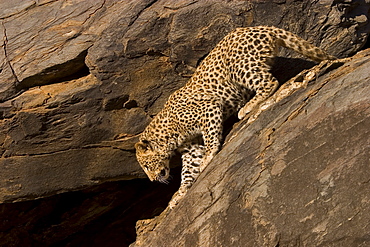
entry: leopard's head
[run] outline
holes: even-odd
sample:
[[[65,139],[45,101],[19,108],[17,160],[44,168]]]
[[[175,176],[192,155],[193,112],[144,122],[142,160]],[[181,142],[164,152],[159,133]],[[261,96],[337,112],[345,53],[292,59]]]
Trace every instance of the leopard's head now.
[[[169,159],[170,159],[169,155],[161,153],[157,151],[151,146],[149,141],[143,140],[135,144],[136,152],[136,156],[138,161],[140,165],[151,181],[158,181],[162,183],[168,183],[167,179],[169,178],[169,174],[170,170],[169,165]]]

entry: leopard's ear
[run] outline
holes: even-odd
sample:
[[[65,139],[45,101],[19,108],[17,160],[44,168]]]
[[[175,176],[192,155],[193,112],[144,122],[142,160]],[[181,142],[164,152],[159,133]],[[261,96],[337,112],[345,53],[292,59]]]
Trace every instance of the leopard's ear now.
[[[144,153],[150,150],[151,150],[151,148],[150,143],[146,140],[142,140],[144,141],[139,141],[139,142],[135,144],[135,147],[138,152]]]

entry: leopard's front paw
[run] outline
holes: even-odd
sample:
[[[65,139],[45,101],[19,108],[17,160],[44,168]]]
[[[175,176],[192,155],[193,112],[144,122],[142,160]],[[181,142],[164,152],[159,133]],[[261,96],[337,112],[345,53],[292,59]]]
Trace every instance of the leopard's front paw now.
[[[251,112],[252,108],[251,105],[247,104],[239,110],[238,115],[239,120],[243,119],[247,114]]]
[[[177,205],[184,195],[184,194],[181,193],[181,194],[178,192],[176,192],[173,196],[171,200],[168,205],[169,208],[172,209],[177,206]]]
[[[178,203],[178,201],[173,199],[169,202],[168,207],[171,209],[175,208]]]

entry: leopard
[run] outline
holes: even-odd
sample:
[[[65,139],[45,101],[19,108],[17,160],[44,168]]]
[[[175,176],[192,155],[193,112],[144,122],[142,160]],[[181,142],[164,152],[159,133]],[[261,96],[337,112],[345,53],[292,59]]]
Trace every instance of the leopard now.
[[[274,59],[277,55],[280,47],[285,47],[299,53],[316,62],[327,60],[335,60],[336,58],[293,33],[280,28],[268,26],[238,27],[225,36],[209,53],[201,62],[187,83],[170,95],[162,110],[156,115],[140,135],[139,141],[135,144],[136,156],[138,162],[150,180],[168,183],[170,176],[169,160],[177,150],[182,154],[182,170],[180,187],[169,203],[170,208],[174,208],[185,195],[194,182],[218,152],[222,141],[223,124],[230,116],[235,115],[240,119],[244,118],[255,108],[263,102],[275,92],[279,85],[278,81],[270,72]],[[192,140],[199,138],[203,141],[193,143]]]

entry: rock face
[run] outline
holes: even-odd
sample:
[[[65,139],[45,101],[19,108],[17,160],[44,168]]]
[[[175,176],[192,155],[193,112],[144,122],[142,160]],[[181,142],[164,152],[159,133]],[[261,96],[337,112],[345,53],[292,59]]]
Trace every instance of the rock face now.
[[[368,213],[370,209],[369,159],[370,155],[370,98],[368,94],[370,87],[370,48],[354,57],[335,70],[329,67],[319,71],[320,77],[313,83],[277,103],[260,115],[254,122],[247,124],[248,120],[241,121],[231,132],[222,149],[200,176],[187,195],[173,211],[166,211],[151,222],[143,221],[138,224],[139,233],[138,240],[132,246],[332,246],[369,246],[370,217]]]
[[[129,185],[136,183],[128,180],[146,177],[135,160],[133,144],[137,141],[138,135],[161,108],[169,95],[186,82],[202,59],[224,35],[236,27],[256,25],[273,25],[292,31],[340,58],[353,55],[365,45],[370,30],[369,13],[370,4],[365,1],[265,1],[123,0],[119,1],[57,0],[16,0],[0,2],[0,37],[2,41],[0,56],[0,199],[3,215],[16,215],[17,210],[35,207],[31,212],[39,212],[29,221],[30,214],[24,214],[15,225],[4,223],[0,243],[6,245],[12,242],[1,243],[2,239],[12,239],[14,244],[17,235],[33,244],[45,243],[50,244],[73,242],[71,235],[93,226],[86,226],[116,208],[115,204],[104,212],[97,210],[77,210],[81,215],[89,211],[97,214],[83,222],[70,220],[65,214],[60,221],[52,221],[49,227],[60,224],[65,231],[58,229],[57,236],[42,240],[41,235],[19,235],[19,228],[28,231],[42,225],[47,229],[49,222],[41,220],[46,216],[37,206],[58,202],[58,194],[65,192],[91,195],[88,190],[109,181],[119,181],[112,188],[123,186],[131,203],[121,207],[122,211],[135,214],[128,225],[137,219],[148,218],[158,213],[165,204],[148,206],[148,210],[144,215],[142,207],[136,211],[125,210],[141,201],[141,197],[129,197],[133,193],[142,193],[142,198],[158,198],[156,189],[141,190]],[[281,83],[315,64],[283,49],[273,72]],[[178,184],[173,183],[163,198],[168,200]],[[125,244],[135,240],[131,237],[125,237]],[[285,112],[269,116],[271,120]],[[68,213],[68,208],[57,213]],[[149,185],[143,179],[142,186]],[[180,162],[173,161],[174,167]]]
[[[2,12],[3,59],[1,77],[1,104],[2,114],[0,139],[2,143],[0,151],[2,155],[1,161],[0,183],[2,190],[0,201],[10,201],[28,199],[75,189],[113,179],[144,177],[136,163],[133,153],[134,135],[139,134],[149,122],[151,116],[158,112],[171,92],[185,83],[199,62],[226,33],[238,26],[257,25],[277,25],[297,33],[339,57],[351,55],[364,44],[370,26],[367,21],[368,4],[331,2],[321,3],[267,3],[244,1],[226,3],[222,1],[136,1],[41,1],[21,1],[17,4],[3,3]],[[296,72],[292,68],[276,70],[292,72],[276,73],[281,77],[291,77],[308,65],[297,59],[291,66],[295,67]],[[306,19],[298,18],[303,10],[309,13]],[[296,25],[288,25],[292,19],[298,19]],[[289,66],[289,63],[279,61],[278,65]],[[276,20],[280,13],[288,17]],[[264,16],[272,17],[267,20]]]

